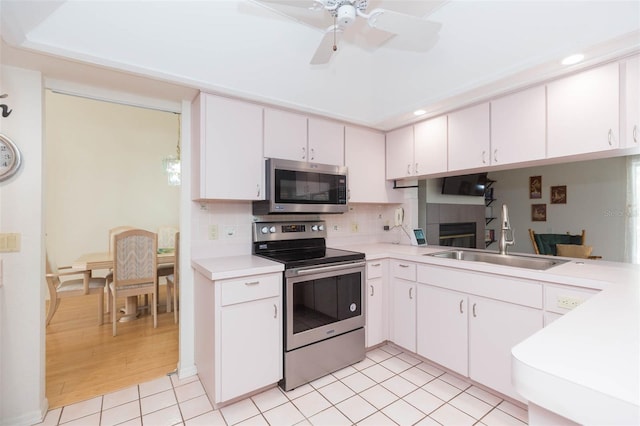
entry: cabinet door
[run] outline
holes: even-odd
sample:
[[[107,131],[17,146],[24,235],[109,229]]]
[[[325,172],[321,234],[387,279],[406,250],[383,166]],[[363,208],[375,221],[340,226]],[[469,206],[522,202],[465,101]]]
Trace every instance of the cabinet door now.
[[[461,171],[481,167],[485,167],[490,165],[490,125],[489,102],[460,110],[448,115],[448,169],[451,171]]]
[[[284,111],[266,108],[264,112],[264,157],[271,158],[276,158],[301,161],[307,161],[307,119],[305,116]]]
[[[414,127],[414,169],[416,175],[423,175],[443,172],[447,171],[447,115],[417,123]]]
[[[414,151],[414,128],[411,126],[392,131],[386,134],[386,179],[390,180],[395,179],[401,179],[413,175]]]
[[[580,73],[548,84],[547,88],[548,110],[548,154],[550,158],[595,152],[618,148],[619,144],[619,67],[617,62],[608,65]]]
[[[386,322],[383,318],[384,310],[383,277],[367,279],[366,334],[366,346],[369,347],[379,344],[386,340],[384,329]]]
[[[200,153],[202,157],[200,172],[205,177],[201,179],[200,197],[208,199],[251,200],[264,199],[264,163],[262,153],[262,107],[248,103],[204,94],[201,116],[204,122]]]
[[[416,351],[416,283],[397,278],[393,278],[391,285],[392,301],[391,340],[396,344],[412,352]]]
[[[468,345],[467,338],[468,334],[467,313],[467,296],[462,294],[425,285],[417,284],[417,353],[464,376],[468,376]]]
[[[340,123],[314,118],[308,118],[308,161],[316,163],[335,165],[344,165],[344,126]]]
[[[495,100],[491,102],[491,165],[509,164],[544,159],[546,154],[546,92],[544,86],[539,86]]]
[[[401,191],[393,190],[393,183],[385,179],[385,136],[381,133],[365,129],[348,126],[345,129],[345,164],[348,168],[349,202],[376,203],[401,203],[403,195]]]
[[[280,296],[226,306],[221,309],[220,342],[221,368],[219,372],[220,376],[220,394],[219,401],[227,401],[238,396],[254,391],[262,387],[278,382],[282,377],[282,325]]]
[[[518,400],[525,402],[512,386],[511,381],[511,348],[542,328],[543,324],[542,311],[518,305],[476,297],[469,297],[470,310],[469,315],[469,378]]]
[[[625,100],[625,122],[624,129],[623,147],[629,148],[640,146],[640,57],[637,56],[626,61],[625,65],[625,88],[624,92]]]

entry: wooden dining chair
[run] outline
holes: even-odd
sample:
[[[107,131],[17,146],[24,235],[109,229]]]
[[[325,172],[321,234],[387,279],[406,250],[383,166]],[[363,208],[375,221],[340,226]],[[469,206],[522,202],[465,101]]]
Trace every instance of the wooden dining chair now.
[[[146,295],[152,295],[151,311],[153,316],[154,329],[157,325],[157,234],[141,229],[134,229],[118,233],[114,238],[113,257],[113,280],[109,285],[111,304],[111,318],[114,337],[117,333],[117,318],[116,301],[118,297],[128,297]]]
[[[46,321],[46,326],[48,326],[57,310],[62,298],[71,297],[83,296],[87,294],[98,294],[98,325],[102,325],[104,312],[103,308],[104,304],[104,278],[92,278],[89,270],[76,269],[71,267],[64,267],[58,268],[48,255],[46,257],[46,280],[50,298]],[[84,280],[88,280],[88,288],[85,292]],[[74,277],[81,276],[81,278],[72,278]]]
[[[119,226],[109,229],[109,243],[108,248],[109,253],[113,253],[114,241],[116,235],[121,232],[133,229],[135,229],[134,227],[126,225],[122,226]],[[104,283],[108,296],[106,311],[109,313],[111,304],[111,294],[109,291],[109,285],[113,280],[113,272],[114,271],[110,270],[105,277],[105,281]]]
[[[173,227],[164,226],[158,228],[158,248],[159,252],[167,251],[171,251],[176,249],[176,234],[179,230]],[[166,277],[174,273],[174,264],[158,264],[158,277]]]
[[[180,239],[180,233],[176,231],[175,238],[175,260],[174,273],[169,275],[166,277],[167,285],[167,295],[166,308],[167,312],[171,312],[173,308],[174,316],[174,323],[178,323],[178,314],[177,310],[178,304],[178,300],[180,273],[179,263]]]

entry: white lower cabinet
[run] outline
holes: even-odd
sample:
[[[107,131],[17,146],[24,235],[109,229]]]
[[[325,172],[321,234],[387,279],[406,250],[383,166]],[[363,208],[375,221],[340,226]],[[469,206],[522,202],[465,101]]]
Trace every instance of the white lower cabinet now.
[[[543,316],[541,310],[494,300],[470,296],[469,301],[470,310],[469,315],[469,377],[473,380],[487,386],[515,399],[526,402],[520,394],[516,392],[511,382],[511,349],[517,344],[529,337],[542,328],[543,324]]]
[[[417,353],[422,356],[462,375],[520,401],[524,401],[511,385],[511,348],[543,327],[542,287],[540,283],[516,278],[463,271],[457,269],[420,265],[417,270]]]
[[[468,376],[468,344],[467,295],[460,293],[426,285],[418,284],[417,293],[417,327],[419,331],[417,335],[417,350],[418,354],[462,375]]]
[[[416,352],[416,265],[409,262],[400,262],[395,260],[391,262],[391,318],[390,339],[396,344],[412,352]]]
[[[215,405],[225,402],[278,382],[282,378],[283,334],[282,317],[282,273],[272,273],[212,281],[200,274],[196,274],[194,290],[195,341],[195,361],[199,376],[211,401]]]
[[[386,308],[386,303],[388,299],[387,292],[388,268],[388,260],[367,261],[366,284],[366,331],[365,338],[367,347],[371,347],[388,340],[388,311]]]

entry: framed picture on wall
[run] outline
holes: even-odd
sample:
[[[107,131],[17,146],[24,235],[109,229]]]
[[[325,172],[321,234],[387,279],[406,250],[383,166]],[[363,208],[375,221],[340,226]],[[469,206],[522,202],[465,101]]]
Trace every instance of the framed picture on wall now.
[[[567,188],[565,184],[561,186],[552,186],[550,189],[550,204],[567,204]]]
[[[540,221],[545,222],[547,217],[546,210],[546,204],[533,204],[531,207],[531,220],[535,222],[536,221]]]
[[[542,198],[541,191],[542,186],[541,181],[541,176],[531,176],[529,179],[529,198],[532,199],[538,199]]]

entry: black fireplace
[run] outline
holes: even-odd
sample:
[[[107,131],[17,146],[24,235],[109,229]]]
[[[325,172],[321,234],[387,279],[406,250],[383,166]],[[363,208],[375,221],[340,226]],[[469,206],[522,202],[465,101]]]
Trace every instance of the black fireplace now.
[[[476,222],[466,222],[464,223],[441,223],[439,226],[439,245],[446,246],[468,248],[476,248]]]

